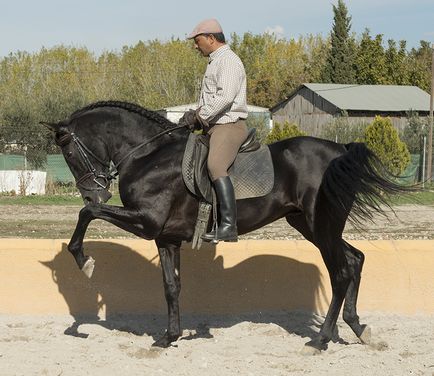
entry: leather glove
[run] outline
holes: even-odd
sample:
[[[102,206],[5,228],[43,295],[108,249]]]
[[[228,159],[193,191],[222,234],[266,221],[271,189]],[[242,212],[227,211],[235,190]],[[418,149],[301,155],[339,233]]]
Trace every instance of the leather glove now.
[[[184,113],[184,114],[181,118],[178,123],[180,126],[184,126],[189,129],[192,130],[196,129],[200,125],[197,118],[195,110],[191,109]]]

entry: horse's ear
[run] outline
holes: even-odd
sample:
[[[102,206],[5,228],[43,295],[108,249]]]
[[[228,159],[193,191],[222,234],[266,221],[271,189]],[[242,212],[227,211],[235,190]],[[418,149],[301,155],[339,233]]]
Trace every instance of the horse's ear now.
[[[38,123],[42,125],[43,125],[49,129],[49,130],[53,132],[57,132],[59,130],[60,124],[58,123],[51,123],[42,121]]]

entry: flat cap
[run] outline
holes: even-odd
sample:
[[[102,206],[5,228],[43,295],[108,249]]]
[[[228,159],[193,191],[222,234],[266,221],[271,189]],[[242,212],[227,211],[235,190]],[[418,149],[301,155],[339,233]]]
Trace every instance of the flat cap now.
[[[198,35],[203,34],[222,33],[223,31],[221,26],[217,20],[213,18],[211,19],[207,19],[200,22],[193,30],[188,36],[187,39],[191,39],[197,36]]]

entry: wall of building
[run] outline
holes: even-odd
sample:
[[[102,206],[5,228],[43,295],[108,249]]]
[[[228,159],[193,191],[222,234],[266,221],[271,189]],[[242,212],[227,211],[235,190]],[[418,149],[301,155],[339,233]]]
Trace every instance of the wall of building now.
[[[272,116],[273,122],[282,123],[286,121],[297,124],[299,128],[309,135],[316,136],[321,136],[324,126],[331,123],[337,117],[341,115],[341,110],[306,87],[303,87],[286,101],[275,107],[272,112]],[[406,116],[399,113],[367,113],[363,114],[354,112],[348,112],[348,124],[368,124],[372,122],[376,115],[390,118],[394,127],[402,132],[408,122]],[[424,114],[420,117],[428,116]]]

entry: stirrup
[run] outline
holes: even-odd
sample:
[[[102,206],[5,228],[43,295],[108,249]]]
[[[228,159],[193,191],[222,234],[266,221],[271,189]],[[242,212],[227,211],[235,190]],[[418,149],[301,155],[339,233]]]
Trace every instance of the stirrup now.
[[[235,233],[234,233],[224,236],[219,236],[218,232],[218,228],[216,233],[214,230],[213,230],[201,236],[202,240],[213,243],[214,244],[218,244],[220,240],[221,241],[230,242],[237,242],[238,240],[238,235],[236,230]]]
[[[208,242],[213,242],[217,241],[218,242],[216,238],[216,234],[214,230],[213,230],[208,233],[203,234],[201,237],[202,240]]]

